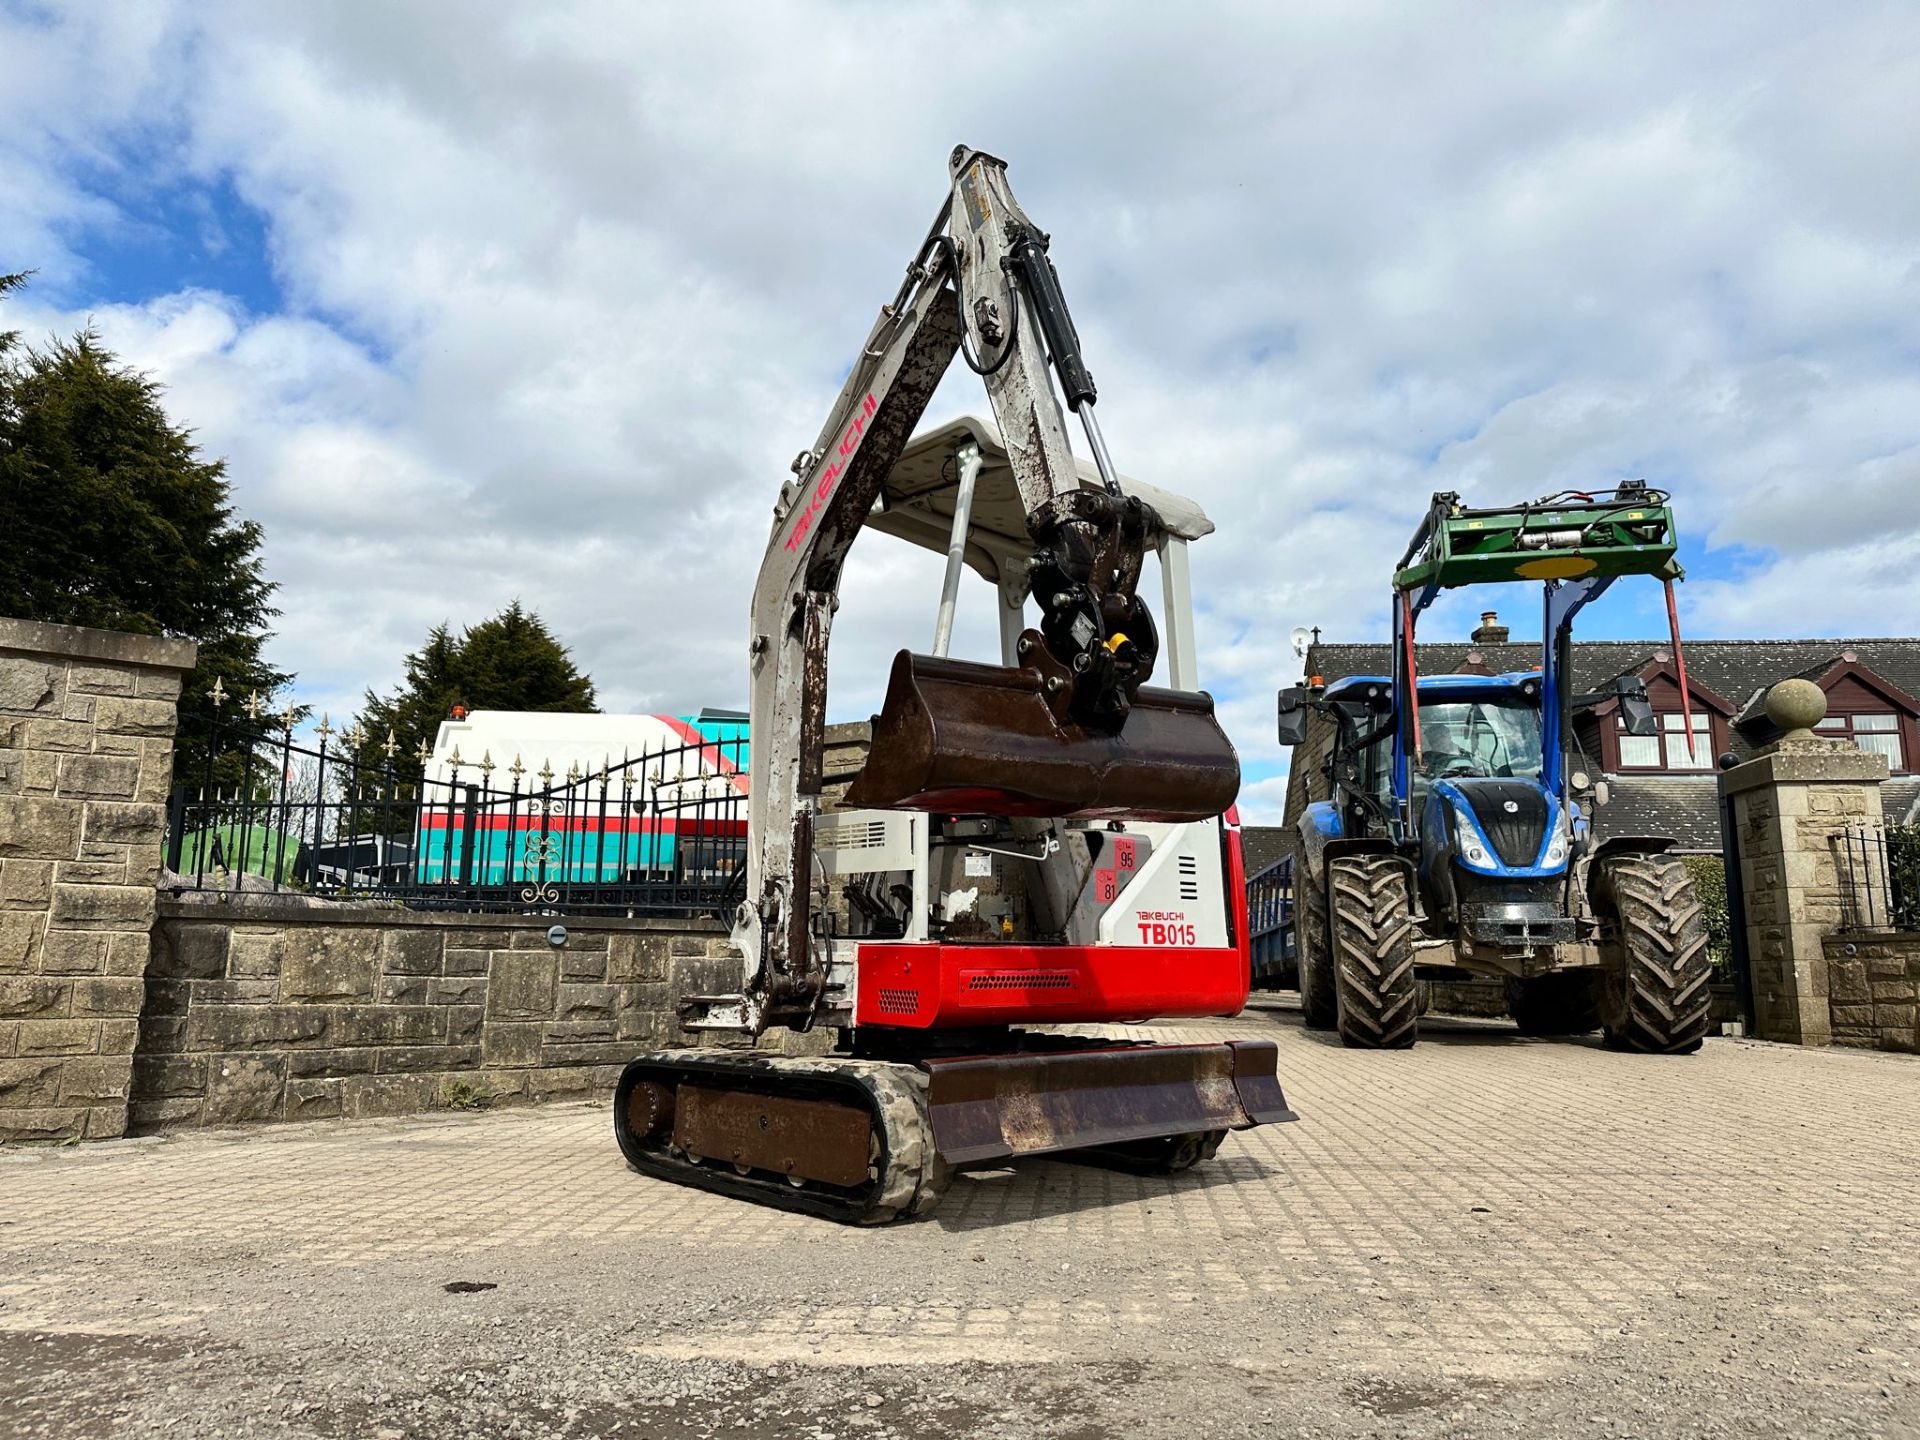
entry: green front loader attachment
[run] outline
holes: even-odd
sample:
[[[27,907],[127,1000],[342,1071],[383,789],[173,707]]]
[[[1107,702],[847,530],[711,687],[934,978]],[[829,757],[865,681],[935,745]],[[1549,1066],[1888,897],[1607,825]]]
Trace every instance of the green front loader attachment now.
[[[1430,591],[1476,584],[1647,575],[1672,580],[1683,574],[1676,559],[1677,535],[1666,494],[1630,481],[1610,494],[1564,493],[1518,506],[1488,509],[1468,508],[1452,493],[1439,494],[1394,576],[1397,592]]]

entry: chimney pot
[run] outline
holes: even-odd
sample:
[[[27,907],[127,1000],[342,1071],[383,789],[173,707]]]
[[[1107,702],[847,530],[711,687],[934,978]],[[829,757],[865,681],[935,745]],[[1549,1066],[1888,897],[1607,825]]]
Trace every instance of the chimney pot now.
[[[1489,610],[1481,613],[1481,625],[1472,632],[1470,638],[1473,645],[1502,645],[1508,642],[1510,632],[1508,627],[1499,624],[1497,612]]]

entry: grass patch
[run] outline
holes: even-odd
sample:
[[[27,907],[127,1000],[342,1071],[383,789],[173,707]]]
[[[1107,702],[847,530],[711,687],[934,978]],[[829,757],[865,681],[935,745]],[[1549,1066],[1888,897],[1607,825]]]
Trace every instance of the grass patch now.
[[[479,1111],[491,1108],[495,1098],[492,1092],[463,1081],[455,1080],[447,1083],[443,1090],[443,1101],[448,1109],[463,1111]]]

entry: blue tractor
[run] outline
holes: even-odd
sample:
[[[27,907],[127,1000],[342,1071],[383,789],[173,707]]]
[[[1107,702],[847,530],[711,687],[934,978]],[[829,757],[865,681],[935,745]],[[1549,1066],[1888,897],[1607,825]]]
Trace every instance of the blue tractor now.
[[[1572,692],[1571,637],[1574,617],[1624,575],[1652,575],[1665,583],[1684,706],[1690,710],[1671,584],[1681,576],[1667,495],[1632,481],[1607,492],[1566,493],[1502,510],[1469,509],[1452,493],[1438,494],[1394,575],[1393,674],[1290,687],[1278,696],[1281,743],[1305,746],[1316,715],[1324,719],[1331,798],[1308,806],[1300,821],[1294,919],[1304,1013],[1310,1028],[1333,1028],[1350,1047],[1403,1049],[1417,1039],[1421,981],[1475,975],[1504,979],[1509,1009],[1523,1033],[1564,1036],[1602,1029],[1609,1045],[1649,1053],[1691,1053],[1706,1034],[1710,996],[1706,922],[1689,874],[1666,837],[1615,835],[1596,842],[1591,826],[1592,786],[1568,761],[1577,710],[1615,699],[1629,734],[1654,734],[1656,720],[1640,681],[1626,676],[1598,695]],[[1538,580],[1545,590],[1541,664],[1519,673],[1419,676],[1415,665],[1414,623],[1444,588]]]

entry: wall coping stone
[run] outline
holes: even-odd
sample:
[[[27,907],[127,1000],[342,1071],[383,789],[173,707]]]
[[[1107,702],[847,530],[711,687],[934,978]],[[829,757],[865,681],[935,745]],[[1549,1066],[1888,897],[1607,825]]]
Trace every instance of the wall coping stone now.
[[[229,924],[361,926],[462,929],[495,928],[544,931],[559,923],[571,931],[697,933],[726,934],[728,928],[719,921],[589,915],[534,915],[492,912],[425,911],[350,905],[286,905],[266,897],[249,896],[218,903],[169,899],[163,895],[157,904],[160,919]]]
[[[0,650],[21,651],[179,671],[191,671],[197,664],[198,644],[182,639],[0,617]]]
[[[1816,738],[1811,740],[1786,739],[1765,748],[1750,759],[1720,774],[1720,783],[1723,794],[1742,793],[1768,784],[1797,783],[1879,784],[1889,777],[1887,758],[1860,750],[1847,742]]]
[[[1846,945],[1862,946],[1867,945],[1920,951],[1920,932],[1905,931],[1890,929],[1875,930],[1842,928],[1829,932],[1822,937],[1822,943],[1830,951],[1839,950]]]

